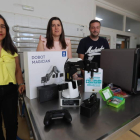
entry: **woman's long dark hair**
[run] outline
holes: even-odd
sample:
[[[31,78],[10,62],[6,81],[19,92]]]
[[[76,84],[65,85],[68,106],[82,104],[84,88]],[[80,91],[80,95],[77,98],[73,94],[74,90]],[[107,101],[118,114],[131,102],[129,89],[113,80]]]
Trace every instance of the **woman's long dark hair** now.
[[[13,55],[18,52],[17,51],[17,50],[11,38],[9,31],[9,27],[6,21],[2,15],[0,15],[0,18],[3,19],[6,29],[6,35],[4,39],[2,41],[2,47],[5,51],[9,52]]]
[[[48,23],[46,35],[47,41],[46,45],[48,49],[50,49],[54,46],[54,42],[52,34],[52,21],[55,20],[59,20],[61,24],[62,30],[62,32],[60,36],[59,40],[62,46],[62,49],[66,49],[66,45],[67,47],[65,40],[65,36],[63,26],[61,20],[57,17],[52,17],[49,21]]]

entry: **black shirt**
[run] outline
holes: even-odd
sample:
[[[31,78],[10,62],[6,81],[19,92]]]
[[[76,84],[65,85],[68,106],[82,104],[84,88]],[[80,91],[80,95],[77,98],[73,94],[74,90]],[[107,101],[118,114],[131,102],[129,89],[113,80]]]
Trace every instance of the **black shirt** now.
[[[81,40],[78,46],[77,53],[80,54],[84,54],[84,56],[85,54],[84,59],[87,59],[91,61],[96,62],[98,63],[98,67],[100,67],[100,54],[102,49],[109,49],[109,45],[106,39],[105,39],[101,37],[98,37],[100,38],[96,41],[93,41],[89,36],[87,37],[86,37],[82,39]]]

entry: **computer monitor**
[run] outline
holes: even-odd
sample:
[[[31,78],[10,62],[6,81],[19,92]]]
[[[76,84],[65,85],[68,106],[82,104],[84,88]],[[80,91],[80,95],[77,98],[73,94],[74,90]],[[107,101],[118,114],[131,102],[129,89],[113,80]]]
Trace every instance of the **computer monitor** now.
[[[107,49],[101,51],[101,60],[100,65],[103,70],[103,82],[106,84],[112,83],[131,93],[140,93],[140,88],[137,88],[138,83],[140,77],[140,49],[113,49],[107,50]]]

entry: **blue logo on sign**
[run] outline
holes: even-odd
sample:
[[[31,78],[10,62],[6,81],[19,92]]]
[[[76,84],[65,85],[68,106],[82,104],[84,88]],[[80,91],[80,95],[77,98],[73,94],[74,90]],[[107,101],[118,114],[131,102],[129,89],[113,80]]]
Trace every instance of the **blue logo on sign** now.
[[[62,57],[66,57],[66,51],[62,51]]]

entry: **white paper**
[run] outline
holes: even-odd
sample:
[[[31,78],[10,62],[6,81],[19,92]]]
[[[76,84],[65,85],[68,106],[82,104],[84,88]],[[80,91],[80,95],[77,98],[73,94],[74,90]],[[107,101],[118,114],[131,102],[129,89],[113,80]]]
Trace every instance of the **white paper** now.
[[[110,93],[109,89],[105,89],[107,90],[102,91],[104,96],[106,100],[110,98],[111,96],[110,97]]]

